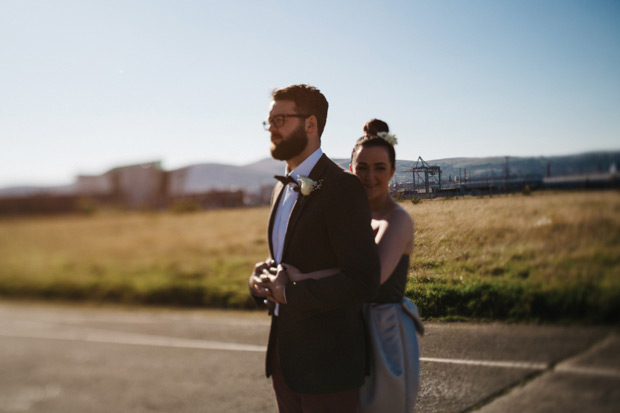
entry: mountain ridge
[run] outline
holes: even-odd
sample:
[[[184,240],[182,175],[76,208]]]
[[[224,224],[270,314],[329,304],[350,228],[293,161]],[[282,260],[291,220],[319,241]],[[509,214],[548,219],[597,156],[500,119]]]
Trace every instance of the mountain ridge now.
[[[606,172],[613,167],[620,166],[620,150],[618,151],[594,151],[568,155],[519,157],[510,156],[474,157],[455,157],[425,161],[428,165],[441,167],[442,179],[447,180],[465,175],[470,179],[511,176],[530,177],[559,176]],[[184,173],[186,178],[183,190],[189,192],[202,192],[212,190],[243,190],[250,193],[259,192],[263,186],[271,186],[274,182],[273,175],[282,174],[286,163],[267,157],[248,164],[239,166],[217,162],[208,162],[194,164],[168,171],[170,174]],[[66,194],[75,191],[75,183],[66,185],[52,186],[24,185],[0,188],[0,196],[25,196],[42,193],[51,194]],[[404,171],[411,168],[419,161],[397,159],[395,179],[398,183],[412,182],[412,173]],[[331,158],[342,167],[348,169],[350,160],[345,158]]]

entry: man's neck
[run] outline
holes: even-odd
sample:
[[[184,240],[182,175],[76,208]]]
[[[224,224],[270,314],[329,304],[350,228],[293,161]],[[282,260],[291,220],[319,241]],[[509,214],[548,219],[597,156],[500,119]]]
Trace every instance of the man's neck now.
[[[293,158],[286,161],[287,163],[287,172],[289,173],[299,166],[307,157],[301,158],[297,157]]]
[[[314,146],[308,145],[303,152],[296,156],[286,161],[287,163],[287,168],[288,172],[290,172],[297,168],[303,162],[318,149],[321,147],[319,146]]]

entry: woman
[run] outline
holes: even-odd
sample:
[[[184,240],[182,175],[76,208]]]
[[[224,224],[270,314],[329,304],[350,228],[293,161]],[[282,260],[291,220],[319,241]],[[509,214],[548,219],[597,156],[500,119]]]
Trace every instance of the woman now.
[[[381,287],[378,295],[364,310],[372,347],[373,356],[370,373],[360,391],[361,412],[412,412],[415,407],[419,382],[419,352],[416,331],[423,335],[423,328],[416,306],[404,296],[410,258],[414,244],[414,228],[411,216],[390,197],[388,185],[395,172],[395,137],[389,134],[387,123],[374,118],[364,126],[365,135],[357,140],[352,152],[350,170],[359,177],[366,189],[372,213],[371,223],[379,250],[381,263]],[[321,278],[334,273],[327,270],[303,275],[294,267],[283,264],[292,281],[308,278]]]
[[[416,306],[404,296],[410,258],[414,244],[414,226],[410,215],[390,197],[388,185],[395,172],[395,150],[396,138],[390,134],[387,123],[374,118],[364,126],[365,136],[358,139],[352,153],[350,170],[359,177],[366,189],[372,213],[371,223],[379,250],[381,265],[381,285],[379,294],[373,301],[365,306],[365,315],[372,345],[373,357],[371,372],[360,391],[361,412],[412,412],[415,406],[419,384],[419,352],[416,331],[423,335],[423,328]]]

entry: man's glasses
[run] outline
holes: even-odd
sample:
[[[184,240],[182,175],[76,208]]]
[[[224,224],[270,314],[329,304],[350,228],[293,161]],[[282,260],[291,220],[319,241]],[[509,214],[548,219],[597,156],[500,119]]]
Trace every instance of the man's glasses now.
[[[300,114],[280,114],[269,118],[268,120],[263,122],[264,129],[268,131],[272,125],[277,128],[279,128],[283,126],[285,122],[288,117],[302,118],[306,118],[312,115]]]

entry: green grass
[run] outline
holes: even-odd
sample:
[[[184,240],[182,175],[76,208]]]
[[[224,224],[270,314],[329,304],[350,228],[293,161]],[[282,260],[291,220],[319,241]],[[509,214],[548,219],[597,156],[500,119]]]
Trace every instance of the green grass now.
[[[406,205],[416,224],[416,247],[410,267],[411,278],[407,292],[426,317],[462,317],[546,321],[579,320],[591,322],[618,322],[620,315],[620,194],[616,192],[582,192],[578,193],[538,193],[489,197],[427,200],[417,205]]]
[[[406,294],[415,301],[424,318],[599,322],[618,323],[620,315],[620,192],[609,192],[537,193],[488,197],[426,200],[416,204],[406,200],[402,204],[414,218],[416,238]],[[252,309],[254,305],[247,292],[247,279],[255,263],[268,255],[266,236],[268,208],[257,208],[181,213],[98,213],[90,216],[0,218],[0,296],[8,297],[108,301],[137,304],[192,306]]]
[[[265,233],[268,210],[259,208],[180,214],[122,213],[92,216],[48,217],[4,219],[0,223],[0,294],[11,296],[100,300],[130,303],[255,308],[247,293],[247,278],[253,265],[267,256]]]

